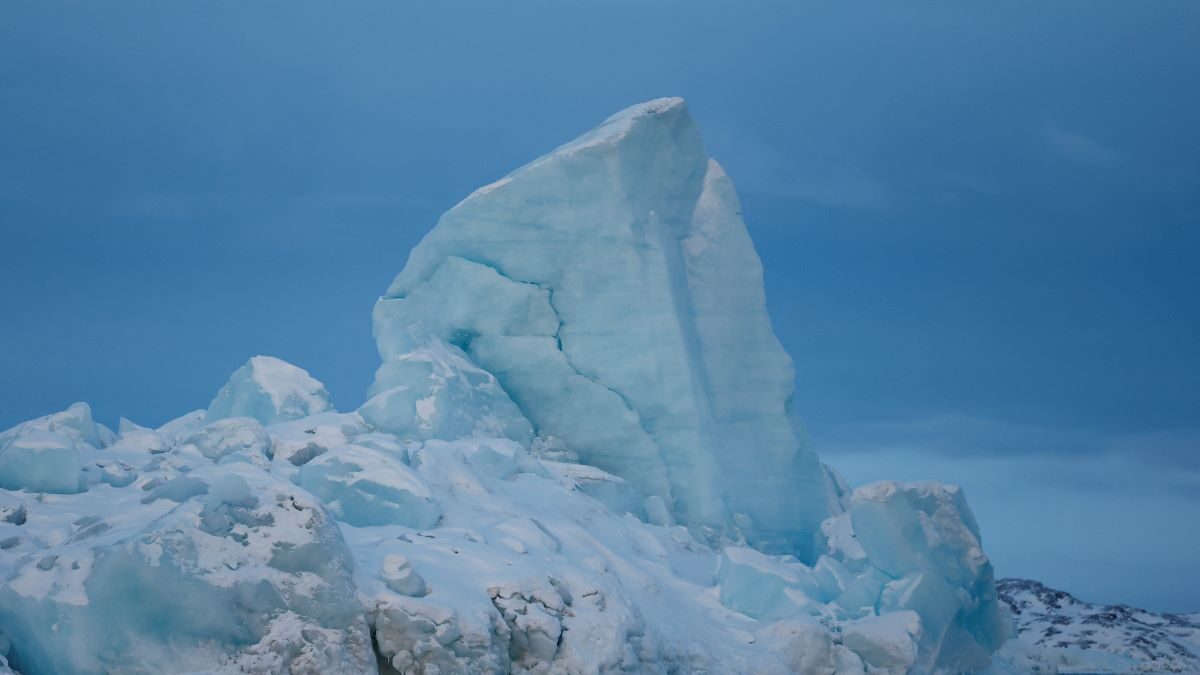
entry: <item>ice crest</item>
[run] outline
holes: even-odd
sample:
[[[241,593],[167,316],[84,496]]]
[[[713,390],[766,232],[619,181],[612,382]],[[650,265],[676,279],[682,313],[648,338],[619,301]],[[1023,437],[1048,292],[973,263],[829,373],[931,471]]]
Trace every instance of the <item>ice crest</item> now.
[[[560,437],[585,462],[627,479],[645,496],[660,496],[680,522],[732,537],[741,536],[762,548],[810,557],[819,524],[827,515],[822,472],[813,452],[794,434],[789,408],[793,387],[792,364],[773,334],[766,311],[761,266],[745,228],[732,183],[705,151],[694,123],[682,99],[663,99],[635,106],[453,207],[422,241],[375,310],[375,335],[385,361],[411,348],[407,327],[423,323],[496,378],[539,433]]]

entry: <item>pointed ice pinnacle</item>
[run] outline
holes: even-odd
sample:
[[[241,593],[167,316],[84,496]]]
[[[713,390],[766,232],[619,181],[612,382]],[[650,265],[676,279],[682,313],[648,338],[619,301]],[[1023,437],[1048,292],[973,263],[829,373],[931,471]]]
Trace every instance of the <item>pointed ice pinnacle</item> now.
[[[683,99],[665,98],[633,106],[584,135],[473,194],[446,213],[415,250],[374,311],[375,335],[385,365],[419,346],[409,332],[414,325],[459,348],[480,367],[492,373],[539,433],[559,437],[586,462],[626,478],[645,495],[662,497],[682,523],[733,536],[740,532],[756,547],[810,559],[820,522],[829,515],[820,463],[793,428],[790,406],[794,386],[792,363],[775,338],[766,310],[760,262],[744,225],[733,185],[719,165],[708,157]]]

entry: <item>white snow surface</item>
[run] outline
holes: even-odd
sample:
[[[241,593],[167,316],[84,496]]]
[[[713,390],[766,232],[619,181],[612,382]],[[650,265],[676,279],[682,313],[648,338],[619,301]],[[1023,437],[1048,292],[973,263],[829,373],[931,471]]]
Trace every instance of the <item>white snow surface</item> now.
[[[804,443],[791,418],[792,371],[766,316],[760,268],[727,176],[706,155],[682,100],[664,99],[635,107],[455,206],[417,249],[373,314],[382,363],[368,403],[354,413],[332,411],[324,386],[295,365],[257,356],[236,372],[210,405],[152,430],[122,419],[117,435],[94,422],[85,404],[0,432],[0,673],[361,673],[404,674],[797,673],[811,674],[956,673],[982,671],[1010,632],[976,525],[960,489],[935,483],[881,483],[853,490]]]

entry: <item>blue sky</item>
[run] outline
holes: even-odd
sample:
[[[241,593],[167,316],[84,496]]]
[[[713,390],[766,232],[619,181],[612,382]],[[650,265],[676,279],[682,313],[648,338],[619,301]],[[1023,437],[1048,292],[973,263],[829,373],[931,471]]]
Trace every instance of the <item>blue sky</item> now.
[[[1091,599],[1179,611],[1200,611],[1200,533],[1200,172],[1200,6],[1193,2],[928,3],[919,5],[817,3],[521,2],[362,2],[351,5],[269,2],[3,3],[0,18],[0,428],[86,399],[108,424],[121,415],[152,425],[206,404],[231,371],[255,353],[274,354],[305,367],[325,382],[342,409],[359,404],[377,361],[370,333],[370,307],[437,216],[463,196],[634,102],[666,95],[686,96],[709,146],[738,186],[748,224],[763,256],[772,319],[797,368],[797,406],[822,456],[853,480],[937,478],[964,484],[999,574],[1033,577]]]

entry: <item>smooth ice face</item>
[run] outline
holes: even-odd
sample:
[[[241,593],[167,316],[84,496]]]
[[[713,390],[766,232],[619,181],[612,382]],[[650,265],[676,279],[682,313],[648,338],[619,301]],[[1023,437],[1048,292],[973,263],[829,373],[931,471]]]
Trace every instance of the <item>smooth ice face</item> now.
[[[311,377],[307,371],[274,357],[255,356],[235,372],[221,389],[209,406],[206,420],[211,421],[235,417],[252,417],[265,425],[302,418],[331,409],[328,393],[319,381]]]
[[[828,514],[822,471],[813,453],[794,434],[789,408],[793,387],[793,366],[774,336],[765,308],[761,266],[743,223],[733,186],[718,164],[708,158],[682,99],[660,99],[626,109],[589,133],[476,192],[445,214],[420,244],[375,309],[375,333],[384,365],[415,348],[410,329],[418,325],[463,351],[477,365],[493,374],[539,433],[560,438],[583,461],[625,478],[645,496],[660,496],[681,522],[726,534],[740,533],[757,546],[810,558],[817,526]]]
[[[66,410],[22,423],[0,434],[0,488],[11,490],[22,490],[63,494],[72,494],[85,490],[82,455],[113,443],[115,436],[110,430],[93,422],[89,406],[85,403],[76,403]]]
[[[355,526],[400,525],[420,529],[435,526],[442,512],[433,500],[423,481],[396,457],[369,448],[357,446],[343,446],[321,456],[301,467],[297,479],[298,484],[324,501],[339,520]]]
[[[79,451],[74,440],[66,436],[48,431],[34,430],[19,436],[4,446],[0,452],[0,487],[5,489],[68,494],[79,492],[81,488],[82,465]]]

